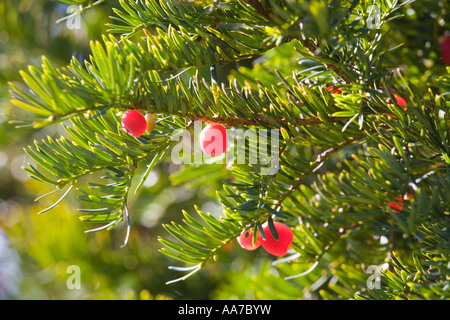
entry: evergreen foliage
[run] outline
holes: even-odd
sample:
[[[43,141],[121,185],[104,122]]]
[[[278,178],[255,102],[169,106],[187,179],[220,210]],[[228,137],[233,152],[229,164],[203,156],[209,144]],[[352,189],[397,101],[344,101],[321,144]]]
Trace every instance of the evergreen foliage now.
[[[36,141],[24,150],[33,161],[24,169],[35,179],[54,186],[63,199],[77,189],[82,203],[80,219],[95,225],[89,232],[113,228],[123,221],[129,225],[127,205],[130,192],[137,192],[152,169],[163,161],[170,161],[170,151],[179,142],[172,139],[173,131],[185,129],[192,130],[194,121],[223,123],[234,131],[241,129],[279,129],[279,166],[274,174],[262,174],[265,164],[218,164],[184,165],[173,178],[173,183],[182,183],[208,173],[214,179],[223,179],[223,188],[216,193],[223,207],[223,216],[216,217],[195,207],[196,215],[182,211],[183,220],[165,224],[166,233],[160,236],[161,252],[184,264],[170,268],[183,273],[176,281],[186,279],[210,263],[220,263],[221,250],[246,229],[261,230],[264,222],[283,221],[295,232],[290,254],[261,269],[262,274],[252,278],[228,274],[230,295],[247,298],[241,284],[253,289],[257,298],[280,299],[318,298],[327,299],[448,299],[450,244],[450,118],[449,114],[450,72],[439,59],[439,46],[437,36],[424,45],[427,33],[416,35],[411,31],[421,24],[430,37],[449,26],[449,21],[432,18],[433,9],[421,2],[388,0],[372,1],[343,0],[323,1],[262,0],[192,1],[121,0],[106,36],[91,43],[92,54],[87,61],[78,61],[74,56],[67,66],[58,69],[44,56],[40,67],[31,66],[21,73],[23,83],[11,83],[12,104],[29,112],[29,117],[10,115],[16,126],[39,128],[50,125],[61,125],[68,135]],[[151,134],[133,138],[120,127],[120,113],[133,108],[159,114],[157,126]],[[369,266],[385,265],[389,266],[380,272],[380,285],[368,288]],[[89,9],[102,1],[59,1]],[[401,197],[403,206],[400,211],[387,205]],[[79,188],[79,180],[87,177],[91,181],[87,189]],[[250,158],[254,141],[250,138],[245,150]],[[450,9],[448,1],[436,1],[447,13]],[[418,51],[428,56],[426,63],[417,61]],[[143,176],[135,176],[136,168],[147,166]],[[394,96],[401,96],[408,102],[406,107],[399,104]],[[373,3],[381,11],[374,19]],[[276,268],[276,275],[266,275],[270,268]],[[267,139],[268,151],[273,140]]]

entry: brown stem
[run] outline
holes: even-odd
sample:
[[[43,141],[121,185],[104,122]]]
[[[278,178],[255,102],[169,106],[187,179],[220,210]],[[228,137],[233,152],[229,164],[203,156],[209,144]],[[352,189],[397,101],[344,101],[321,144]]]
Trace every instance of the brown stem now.
[[[206,116],[194,117],[190,119],[193,121],[200,121],[217,123],[229,125],[239,125],[250,126],[255,125],[266,124],[271,127],[273,124],[265,119],[265,115],[257,114],[252,115],[259,120],[239,118],[232,117],[224,118],[217,116],[210,117]],[[324,123],[323,121],[317,118],[308,118],[300,119],[294,118],[287,120],[286,118],[278,116],[272,116],[272,118],[278,122],[282,126],[288,126],[289,124],[293,124],[299,126],[316,125]],[[348,117],[326,117],[326,122],[338,122],[342,120],[348,119]]]

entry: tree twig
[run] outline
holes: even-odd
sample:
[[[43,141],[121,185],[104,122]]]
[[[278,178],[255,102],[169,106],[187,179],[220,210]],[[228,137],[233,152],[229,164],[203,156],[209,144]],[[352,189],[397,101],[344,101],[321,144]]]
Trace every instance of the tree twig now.
[[[279,208],[285,199],[291,194],[300,186],[303,181],[304,177],[308,175],[314,171],[317,167],[332,155],[332,154],[346,146],[350,145],[355,142],[362,139],[364,137],[358,137],[347,141],[343,142],[337,147],[331,148],[326,150],[318,155],[316,159],[311,165],[310,169],[304,172],[302,176],[295,179],[297,181],[292,185],[291,185],[286,193],[278,200],[277,204],[277,208]]]
[[[266,16],[268,18],[272,21],[275,22],[274,15],[272,11],[268,8],[264,9],[260,2],[257,0],[243,0],[243,2],[244,2],[255,9],[256,11],[262,15]]]
[[[273,127],[273,124],[266,120],[264,115],[259,114],[255,114],[252,116],[258,120],[252,119],[237,118],[233,117],[224,118],[217,116],[210,117],[206,116],[203,116],[191,118],[192,121],[200,121],[218,123],[232,126],[233,125],[239,125],[250,126],[255,125],[266,124]],[[296,118],[288,119],[278,116],[272,116],[272,118],[282,126],[288,126],[289,124],[293,124],[299,126],[318,125],[327,122],[337,122],[348,119],[350,117],[330,117],[326,118],[326,121],[323,121],[318,118],[308,118],[300,119]]]

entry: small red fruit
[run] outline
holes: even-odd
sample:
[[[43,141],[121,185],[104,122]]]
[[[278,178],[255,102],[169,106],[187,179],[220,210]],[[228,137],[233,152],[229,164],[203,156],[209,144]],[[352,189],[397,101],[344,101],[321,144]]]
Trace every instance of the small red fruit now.
[[[122,126],[124,130],[124,131],[133,136],[137,137],[142,135],[145,131],[147,127],[147,122],[144,116],[139,112],[135,110],[127,110],[127,111],[123,113],[121,120]]]
[[[226,128],[220,124],[212,123],[204,128],[201,133],[200,137],[200,141],[201,147],[204,153],[210,156],[217,156],[223,154],[226,150],[228,144],[228,140]]]
[[[443,61],[444,61],[446,65],[450,65],[450,36],[446,36],[440,45],[441,47],[441,57]]]
[[[401,106],[406,107],[407,103],[405,99],[399,96],[395,95],[395,98],[398,105]]]
[[[403,107],[406,107],[407,105],[407,103],[405,99],[397,95],[394,95],[395,100],[396,98],[396,102],[399,106]],[[390,98],[389,98],[385,101],[388,103],[390,103]],[[403,111],[405,111],[405,108],[402,108]]]
[[[255,250],[260,246],[261,236],[258,232],[257,235],[256,242],[257,243],[253,244],[253,235],[254,235],[253,231],[249,230],[247,230],[237,237],[237,241],[240,245],[243,248],[247,250],[251,251]]]
[[[401,196],[398,196],[396,200],[389,202],[387,205],[392,208],[394,212],[398,212],[402,210],[403,208],[403,200]]]
[[[270,231],[268,224],[264,228],[265,240],[262,239],[260,240],[261,244],[266,251],[275,256],[284,256],[288,251],[293,240],[293,233],[291,229],[286,225],[275,221],[274,226],[277,232],[278,236],[278,240],[275,239]]]
[[[406,106],[406,100],[401,97],[397,95],[394,95],[395,100],[396,98],[396,103],[400,106]],[[389,103],[390,103],[390,98],[386,99],[386,102]]]
[[[341,91],[341,88],[334,89],[334,86],[328,86],[326,89],[332,93],[330,94],[334,94],[337,93]]]

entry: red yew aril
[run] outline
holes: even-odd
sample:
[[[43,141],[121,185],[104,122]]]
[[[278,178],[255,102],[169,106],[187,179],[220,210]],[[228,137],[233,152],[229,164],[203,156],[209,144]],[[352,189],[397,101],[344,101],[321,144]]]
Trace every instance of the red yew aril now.
[[[226,151],[228,143],[228,138],[226,128],[220,124],[215,123],[211,123],[204,128],[201,133],[200,137],[200,141],[201,147],[204,153],[210,156],[217,156],[222,154]]]
[[[247,250],[251,251],[255,250],[260,246],[261,236],[258,232],[257,235],[256,242],[257,243],[253,244],[253,238],[254,234],[252,230],[247,230],[237,237],[237,242],[239,243],[241,247]]]
[[[135,110],[128,110],[122,114],[121,121],[122,127],[124,131],[133,136],[137,137],[142,135],[145,131],[147,127],[147,122],[144,116],[139,112]]]
[[[273,223],[278,235],[278,240],[275,239],[270,230],[268,224],[264,228],[265,240],[261,238],[260,242],[263,248],[269,253],[275,256],[283,256],[287,253],[293,240],[293,233],[291,229],[286,225],[282,223],[275,221]]]
[[[399,96],[395,95],[395,97],[396,101],[399,106],[403,106],[406,107],[407,104],[405,99]]]
[[[334,89],[334,86],[328,86],[326,89],[332,93],[330,94],[334,94],[337,93],[341,91],[341,88]]]
[[[407,105],[407,103],[405,99],[397,95],[394,95],[395,100],[396,98],[396,102],[399,106],[403,107],[406,107]],[[390,103],[390,98],[389,98],[385,101],[388,103]],[[405,108],[402,108],[403,111],[405,111]]]
[[[450,36],[446,36],[440,45],[441,47],[441,57],[443,61],[444,61],[446,65],[450,65]]]
[[[392,208],[394,212],[398,212],[402,210],[403,208],[403,200],[401,196],[398,196],[396,200],[392,201],[390,201],[387,205]]]

